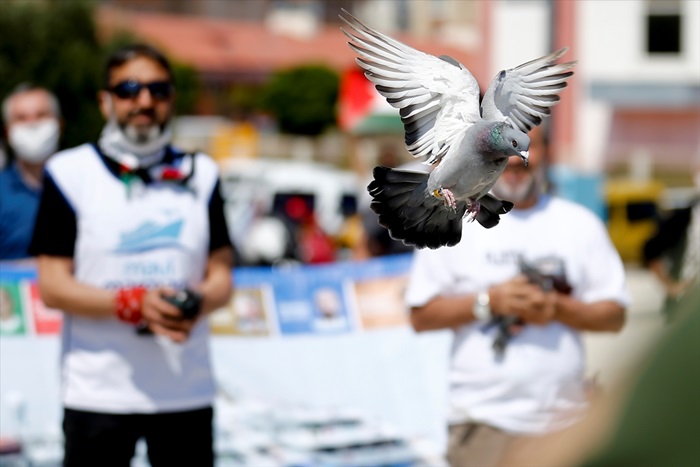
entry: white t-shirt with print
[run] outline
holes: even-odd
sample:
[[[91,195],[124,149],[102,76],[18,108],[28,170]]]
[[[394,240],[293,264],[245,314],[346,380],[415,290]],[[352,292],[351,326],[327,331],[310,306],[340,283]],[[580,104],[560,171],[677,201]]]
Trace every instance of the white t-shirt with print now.
[[[432,250],[424,249],[416,252],[406,295],[407,306],[423,306],[438,295],[461,295],[473,293],[509,279],[519,273],[518,258],[531,262],[554,257],[563,261],[567,278],[573,288],[572,297],[587,303],[611,299],[626,306],[629,300],[626,289],[623,265],[607,234],[604,224],[584,207],[565,200],[543,196],[534,208],[513,211],[501,217],[500,225],[487,230],[476,223],[465,223],[461,242],[457,246]],[[566,426],[575,414],[585,407],[584,378],[584,352],[579,332],[556,321],[544,326],[526,325],[521,333],[511,338],[502,359],[497,358],[492,347],[498,329],[483,322],[474,322],[456,329],[451,354],[448,422],[452,424],[474,421],[484,423],[513,433],[540,434]]]

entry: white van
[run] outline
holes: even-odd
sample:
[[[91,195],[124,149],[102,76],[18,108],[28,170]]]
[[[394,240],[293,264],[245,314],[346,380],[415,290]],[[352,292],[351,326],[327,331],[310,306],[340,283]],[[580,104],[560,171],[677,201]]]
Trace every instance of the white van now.
[[[291,199],[304,201],[309,208],[313,210],[322,228],[330,235],[337,235],[348,218],[356,213],[358,196],[362,187],[358,177],[352,172],[340,169],[328,164],[283,160],[261,159],[232,159],[222,162],[222,191],[226,206],[226,213],[232,239],[239,247],[247,241],[254,220],[267,216],[283,217]]]

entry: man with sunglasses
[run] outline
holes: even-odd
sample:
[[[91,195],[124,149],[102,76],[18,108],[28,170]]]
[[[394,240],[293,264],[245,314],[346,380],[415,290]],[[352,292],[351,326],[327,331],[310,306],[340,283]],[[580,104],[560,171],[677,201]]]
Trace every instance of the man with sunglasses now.
[[[64,311],[61,367],[64,411],[65,466],[129,466],[138,439],[145,438],[149,459],[153,467],[179,465],[213,466],[212,426],[214,386],[208,352],[207,313],[228,303],[231,292],[232,251],[224,216],[217,166],[207,155],[185,153],[170,145],[175,89],[170,63],[158,51],[143,44],[119,49],[107,61],[104,90],[99,93],[99,106],[107,122],[98,141],[61,152],[49,161],[31,249],[38,257],[38,282],[44,304]]]
[[[418,331],[451,329],[454,333],[449,372],[448,413],[449,434],[447,457],[453,467],[502,465],[504,453],[530,438],[564,428],[577,419],[586,405],[583,351],[579,331],[619,331],[624,323],[627,298],[623,265],[609,238],[602,222],[583,207],[545,194],[546,172],[546,146],[542,127],[531,130],[530,158],[527,169],[519,159],[513,158],[492,190],[496,196],[514,202],[514,208],[495,228],[487,230],[476,224],[465,223],[461,243],[451,248],[417,250],[407,289],[406,300],[411,309],[412,326]]]

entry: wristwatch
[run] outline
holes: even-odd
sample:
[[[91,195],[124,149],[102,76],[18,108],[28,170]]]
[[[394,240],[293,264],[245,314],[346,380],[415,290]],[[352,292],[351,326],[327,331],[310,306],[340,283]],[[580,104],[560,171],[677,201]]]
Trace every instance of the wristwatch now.
[[[474,301],[472,311],[476,319],[481,321],[485,321],[491,318],[492,314],[490,304],[490,299],[488,290],[483,290],[478,292]]]

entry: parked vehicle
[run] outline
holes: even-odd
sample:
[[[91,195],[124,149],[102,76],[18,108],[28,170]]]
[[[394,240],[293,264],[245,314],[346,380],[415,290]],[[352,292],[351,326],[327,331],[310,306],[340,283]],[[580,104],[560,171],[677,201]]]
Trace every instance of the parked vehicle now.
[[[659,204],[661,200],[663,189],[663,184],[657,181],[638,182],[631,180],[612,180],[607,183],[607,210],[608,228],[611,239],[623,260],[629,262],[637,262],[641,260],[642,249],[644,244],[656,230],[659,217]]]
[[[311,215],[323,231],[332,238],[339,235],[347,222],[357,211],[358,192],[361,188],[357,176],[351,172],[339,169],[327,164],[294,161],[261,159],[231,159],[222,164],[222,187],[231,236],[245,263],[258,264],[262,256],[275,256],[284,251],[282,259],[294,258],[295,229]],[[288,238],[284,238],[282,226],[286,229]],[[264,242],[259,240],[261,236],[265,238]],[[252,233],[259,238],[253,239]]]

